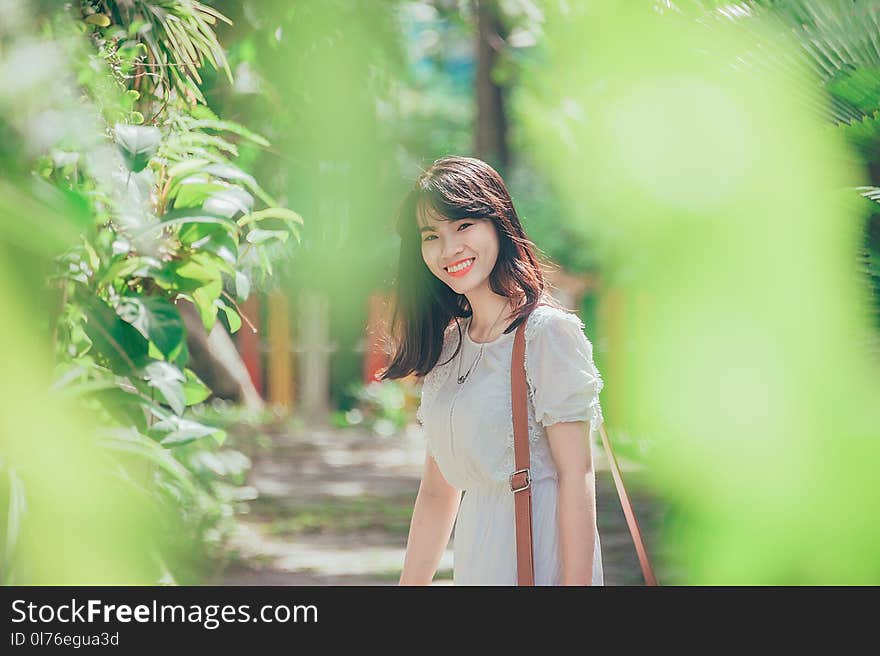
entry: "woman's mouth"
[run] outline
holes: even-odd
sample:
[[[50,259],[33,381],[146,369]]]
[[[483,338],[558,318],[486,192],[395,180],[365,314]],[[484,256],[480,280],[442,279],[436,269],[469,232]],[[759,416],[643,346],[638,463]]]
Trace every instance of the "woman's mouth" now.
[[[469,259],[458,263],[446,269],[448,274],[453,277],[461,277],[467,274],[471,269],[476,258],[469,258]]]

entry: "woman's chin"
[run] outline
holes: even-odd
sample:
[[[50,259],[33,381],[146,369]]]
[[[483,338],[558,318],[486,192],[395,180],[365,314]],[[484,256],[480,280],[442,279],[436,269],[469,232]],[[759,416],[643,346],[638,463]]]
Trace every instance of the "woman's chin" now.
[[[478,281],[476,282],[463,282],[454,285],[450,283],[449,287],[458,294],[465,295],[478,288],[484,281]]]

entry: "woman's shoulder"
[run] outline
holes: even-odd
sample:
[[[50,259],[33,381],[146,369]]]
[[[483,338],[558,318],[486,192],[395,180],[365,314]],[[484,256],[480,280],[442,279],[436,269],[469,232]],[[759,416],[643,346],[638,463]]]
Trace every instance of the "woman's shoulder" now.
[[[559,331],[572,330],[576,328],[581,331],[585,330],[585,325],[578,315],[567,310],[548,305],[539,305],[530,314],[526,327],[526,340],[531,340],[540,335],[552,334]]]

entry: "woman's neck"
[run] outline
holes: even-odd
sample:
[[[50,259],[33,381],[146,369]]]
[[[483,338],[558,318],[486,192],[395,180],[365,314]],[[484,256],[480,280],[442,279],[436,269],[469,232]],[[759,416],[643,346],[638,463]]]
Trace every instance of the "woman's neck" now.
[[[472,314],[468,330],[471,339],[480,342],[491,341],[501,334],[508,325],[508,316],[511,312],[510,299],[493,293],[493,298],[487,298],[476,304],[471,302]]]

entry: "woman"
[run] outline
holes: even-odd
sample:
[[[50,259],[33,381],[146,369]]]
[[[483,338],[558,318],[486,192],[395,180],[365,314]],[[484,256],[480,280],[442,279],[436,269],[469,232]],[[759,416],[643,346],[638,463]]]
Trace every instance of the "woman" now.
[[[454,585],[517,585],[514,499],[508,478],[514,470],[510,367],[515,329],[525,320],[535,585],[601,585],[604,581],[596,520],[590,432],[603,422],[598,396],[603,385],[579,317],[565,310],[548,293],[531,242],[526,237],[504,182],[494,169],[476,158],[448,157],[437,160],[422,174],[403,204],[396,229],[402,240],[392,328],[400,337],[397,349],[381,379],[397,379],[413,373],[424,378],[418,417],[426,432],[427,448],[423,474],[412,518],[400,585],[430,585],[454,527]]]

